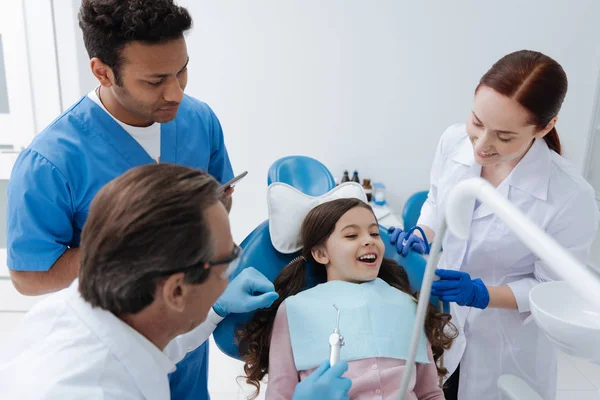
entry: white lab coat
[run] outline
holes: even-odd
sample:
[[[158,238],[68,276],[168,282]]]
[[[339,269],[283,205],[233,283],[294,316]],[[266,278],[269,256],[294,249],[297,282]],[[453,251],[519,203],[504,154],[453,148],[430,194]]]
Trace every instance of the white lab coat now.
[[[481,309],[451,305],[452,320],[461,333],[445,357],[446,365],[452,374],[460,362],[459,400],[500,400],[500,395],[496,386],[498,378],[504,374],[512,374],[522,378],[546,400],[554,400],[556,395],[557,350],[541,332],[530,317],[529,292],[538,283],[556,279],[548,268],[483,204],[476,207],[475,201],[469,241],[463,241],[448,233],[443,241],[443,251],[438,268],[463,271],[491,286],[509,285],[518,303],[518,310],[492,309]],[[535,140],[531,148],[511,173],[496,190],[582,262],[586,262],[598,228],[600,217],[593,189],[565,159],[549,149],[544,140]],[[422,209],[418,224],[437,229],[441,220],[448,192],[457,182],[481,175],[481,166],[474,162],[473,150],[464,125],[455,125],[446,130],[439,143],[431,172],[431,186],[428,198]]]
[[[76,280],[69,288],[50,296],[38,304],[27,314],[11,339],[3,343],[0,352],[0,398],[26,400],[54,400],[75,399],[98,400],[132,400],[136,399],[163,400],[170,398],[168,374],[175,370],[175,363],[183,359],[186,353],[201,345],[210,335],[222,318],[211,311],[204,323],[192,331],[176,338],[162,351],[140,334],[111,313],[98,308],[93,308],[79,296]]]

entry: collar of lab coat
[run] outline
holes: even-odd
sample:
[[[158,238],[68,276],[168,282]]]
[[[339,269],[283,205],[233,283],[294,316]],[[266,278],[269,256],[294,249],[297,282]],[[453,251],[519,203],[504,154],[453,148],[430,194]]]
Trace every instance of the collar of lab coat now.
[[[508,194],[508,186],[514,187],[539,199],[545,201],[547,198],[551,169],[552,154],[544,139],[536,139],[529,150],[513,170],[507,179],[497,188],[506,198]],[[473,149],[467,135],[462,142],[450,156],[452,160],[470,167],[470,171],[473,172],[473,176],[480,176],[480,169],[474,159]]]
[[[170,398],[168,379],[168,374],[175,370],[175,364],[159,349],[141,334],[111,313],[97,307],[93,308],[80,295],[78,289],[78,279],[68,288],[74,292],[69,301],[71,306],[81,319],[96,336],[125,367],[146,399],[155,400]]]
[[[513,170],[509,176],[509,185],[544,201],[547,199],[550,176],[551,172],[552,152],[547,145],[544,139],[536,139],[529,150]]]

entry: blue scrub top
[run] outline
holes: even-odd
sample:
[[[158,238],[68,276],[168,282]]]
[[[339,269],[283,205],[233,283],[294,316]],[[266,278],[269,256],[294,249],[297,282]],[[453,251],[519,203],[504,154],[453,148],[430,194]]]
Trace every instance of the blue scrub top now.
[[[47,271],[68,247],[78,247],[83,226],[86,220],[92,199],[102,186],[134,167],[155,162],[148,153],[117,122],[92,100],[85,96],[34,138],[30,146],[21,152],[14,166],[8,186],[7,239],[8,258],[7,262],[10,269],[22,271]],[[231,179],[233,174],[219,121],[208,105],[189,96],[185,96],[174,121],[161,125],[161,162],[178,164],[205,170],[222,183]],[[208,395],[206,384],[208,347],[206,342],[180,363],[176,372],[170,376],[173,399],[207,399]]]

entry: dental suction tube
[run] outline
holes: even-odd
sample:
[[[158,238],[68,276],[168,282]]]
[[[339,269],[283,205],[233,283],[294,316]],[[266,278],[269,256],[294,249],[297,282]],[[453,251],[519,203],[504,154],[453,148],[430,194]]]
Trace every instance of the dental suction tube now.
[[[400,387],[400,400],[404,400],[408,387],[414,366],[421,333],[423,329],[430,296],[432,283],[434,279],[435,273],[441,254],[441,245],[442,239],[446,231],[447,227],[445,220],[442,220],[438,233],[434,236],[434,240],[431,248],[429,257],[427,261],[417,307],[415,322],[412,335],[408,358],[406,362],[404,371]]]

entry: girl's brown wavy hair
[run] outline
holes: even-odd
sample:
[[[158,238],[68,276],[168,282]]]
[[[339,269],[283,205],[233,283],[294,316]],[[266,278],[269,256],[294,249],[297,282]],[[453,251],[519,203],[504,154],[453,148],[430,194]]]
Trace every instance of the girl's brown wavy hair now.
[[[246,382],[257,389],[252,398],[257,397],[260,391],[260,382],[268,372],[269,362],[270,339],[276,314],[279,307],[287,298],[307,289],[307,269],[311,269],[311,274],[320,282],[326,282],[326,271],[325,266],[316,262],[312,255],[312,249],[325,243],[334,230],[337,222],[345,213],[356,207],[362,207],[373,212],[370,206],[358,199],[348,198],[327,202],[316,207],[309,212],[302,225],[301,236],[303,245],[302,254],[303,258],[299,257],[286,266],[274,281],[275,290],[280,296],[269,308],[257,311],[248,323],[236,333],[239,344],[240,353],[245,361],[244,370],[246,377]],[[450,314],[439,312],[429,303],[425,324],[425,334],[430,342],[439,377],[444,376],[448,373],[447,369],[439,366],[438,361],[445,350],[449,349],[456,335],[456,329],[452,323]],[[394,261],[383,258],[378,277],[397,289],[417,298],[419,293],[413,293],[410,288],[408,277],[404,269]]]

